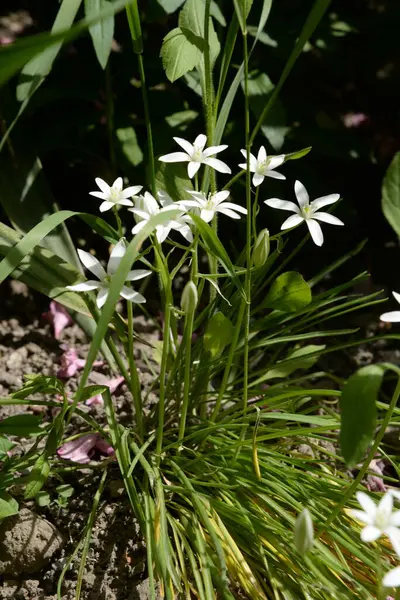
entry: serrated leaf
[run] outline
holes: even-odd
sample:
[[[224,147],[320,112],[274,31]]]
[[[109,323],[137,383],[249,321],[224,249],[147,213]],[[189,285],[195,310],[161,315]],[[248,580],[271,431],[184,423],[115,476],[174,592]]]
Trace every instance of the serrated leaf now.
[[[302,309],[310,303],[312,298],[311,290],[308,284],[298,272],[285,272],[278,277],[273,283],[270,288],[266,298],[263,304],[264,307],[276,309],[285,312],[295,312]]]
[[[18,513],[19,506],[17,501],[8,493],[3,490],[0,494],[0,520]]]
[[[199,64],[201,57],[201,51],[193,41],[193,36],[189,40],[188,32],[184,33],[180,28],[175,28],[166,35],[163,41],[160,55],[162,59],[164,69],[167,77],[172,83],[194,68]]]
[[[112,16],[101,20],[89,28],[90,33],[97,58],[102,68],[105,69],[108,61],[111,50],[114,33],[114,16]],[[111,6],[110,0],[85,0],[85,13],[87,20],[98,16],[106,9]]]
[[[210,352],[212,358],[219,356],[227,345],[232,341],[234,328],[231,322],[222,312],[219,312],[214,314],[208,322],[203,341],[204,347],[206,351]]]
[[[143,160],[143,153],[138,143],[137,136],[135,131],[133,127],[127,127],[125,128],[120,128],[116,130],[116,137],[120,143],[122,152],[129,162],[134,166],[139,165]]]
[[[393,159],[384,177],[382,188],[382,209],[385,217],[395,232],[400,238],[400,152],[398,152]]]
[[[341,420],[340,443],[341,451],[348,467],[351,468],[364,458],[365,453],[372,442],[376,425],[377,413],[376,404],[385,369],[378,365],[369,365],[360,369],[349,378],[343,389],[340,399]]]
[[[203,53],[204,45],[205,5],[204,0],[187,0],[179,16],[179,27],[187,34],[188,30],[194,36],[193,40]],[[220,51],[220,44],[210,16],[209,23],[209,48],[211,68],[212,68]]]
[[[21,437],[26,437],[43,433],[43,429],[39,425],[41,421],[41,417],[27,414],[25,415],[17,415],[6,418],[0,421],[0,434],[14,435]]]

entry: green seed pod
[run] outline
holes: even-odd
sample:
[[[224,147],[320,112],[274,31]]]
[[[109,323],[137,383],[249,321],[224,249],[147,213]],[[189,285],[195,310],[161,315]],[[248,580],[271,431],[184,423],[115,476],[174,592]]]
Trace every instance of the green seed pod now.
[[[187,314],[193,313],[197,305],[198,301],[198,294],[197,289],[193,281],[189,281],[186,285],[182,293],[181,302],[181,307],[183,311]]]
[[[311,548],[313,544],[314,538],[314,531],[312,519],[311,515],[308,509],[304,509],[298,516],[295,523],[294,532],[294,541],[296,550],[302,555],[305,555]]]
[[[263,229],[259,234],[256,240],[253,250],[253,263],[256,268],[260,268],[264,265],[268,258],[270,251],[270,238],[268,229]]]

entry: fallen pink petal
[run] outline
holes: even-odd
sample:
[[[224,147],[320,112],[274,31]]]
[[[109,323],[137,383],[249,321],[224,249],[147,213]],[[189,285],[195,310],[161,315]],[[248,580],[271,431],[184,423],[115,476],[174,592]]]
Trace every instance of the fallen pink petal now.
[[[94,458],[97,453],[103,456],[110,456],[114,454],[114,450],[97,432],[92,434],[87,434],[64,444],[58,448],[57,453],[61,458],[82,464],[87,464]]]
[[[118,388],[124,381],[124,377],[121,376],[116,378],[109,380],[103,383],[110,389],[111,394],[115,392]],[[87,406],[98,405],[104,406],[104,402],[101,394],[98,394],[88,399],[85,403]]]
[[[52,301],[49,306],[49,311],[42,316],[47,319],[53,326],[54,330],[54,336],[56,340],[60,339],[60,335],[64,328],[74,323],[70,315],[64,307],[56,301]]]
[[[62,378],[66,378],[73,377],[79,370],[83,369],[86,363],[86,359],[79,358],[78,354],[74,348],[71,348],[66,345],[62,345],[61,348],[65,350],[61,357],[60,362],[61,366],[57,373],[57,377]],[[93,364],[94,367],[104,365],[103,361],[95,361]]]

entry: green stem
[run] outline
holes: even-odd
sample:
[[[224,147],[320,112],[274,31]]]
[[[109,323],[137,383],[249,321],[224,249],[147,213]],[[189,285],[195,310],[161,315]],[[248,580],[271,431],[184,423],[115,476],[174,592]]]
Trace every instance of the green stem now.
[[[138,62],[141,87],[147,133],[147,138],[149,158],[149,163],[151,178],[151,188],[153,196],[157,198],[155,171],[154,150],[149,106],[143,59],[142,55],[138,53]]]
[[[317,540],[323,534],[336,518],[344,506],[354,493],[368,470],[369,466],[377,451],[397,405],[398,400],[400,396],[400,376],[399,378],[390,403],[374,443],[371,448],[358,474],[348,489],[343,495],[340,501],[330,515],[316,536]],[[398,376],[400,372],[396,369]]]
[[[255,241],[257,238],[257,232],[256,221],[258,204],[259,194],[259,185],[256,189],[255,199],[254,204],[252,210],[252,223],[253,235]]]
[[[113,210],[115,217],[117,225],[118,234],[121,239],[123,237],[123,233],[122,224],[121,220],[119,216],[117,207],[116,204],[113,208]]]
[[[168,297],[166,297],[165,306],[163,341],[163,347],[160,374],[160,384],[159,395],[158,412],[157,437],[156,452],[158,456],[158,461],[160,461],[161,457],[165,416],[164,412],[165,410],[165,398],[166,382],[167,364],[169,353],[170,334],[171,312],[171,305]]]
[[[185,319],[184,340],[185,349],[184,382],[184,390],[183,401],[181,411],[179,430],[179,441],[182,442],[185,434],[186,423],[191,387],[191,353],[192,339],[194,316],[194,310],[191,310],[189,314],[187,314]]]
[[[381,548],[379,544],[377,544],[376,557],[376,576],[377,596],[377,600],[385,600],[385,594],[382,582],[383,573],[382,572],[382,565]]]
[[[131,388],[131,393],[134,400],[135,412],[135,416],[140,440],[143,441],[144,437],[143,414],[143,410],[140,383],[134,357],[134,349],[133,345],[134,339],[133,316],[133,308],[132,303],[128,301],[127,303],[128,325],[128,359],[130,372]]]

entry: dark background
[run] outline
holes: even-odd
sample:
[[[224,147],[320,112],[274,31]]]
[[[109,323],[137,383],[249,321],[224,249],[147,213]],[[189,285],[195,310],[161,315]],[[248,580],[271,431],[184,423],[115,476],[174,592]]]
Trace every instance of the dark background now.
[[[305,158],[287,163],[281,170],[287,177],[287,182],[263,181],[260,200],[275,196],[293,200],[293,181],[300,178],[313,197],[339,192],[343,199],[336,213],[346,224],[346,228],[324,227],[325,245],[319,250],[309,242],[297,260],[296,266],[306,277],[368,238],[366,248],[339,273],[340,277],[367,269],[371,274],[371,287],[400,288],[398,239],[383,217],[380,204],[382,179],[391,160],[400,147],[400,2],[396,0],[338,0],[333,2],[295,66],[280,95],[280,105],[268,124],[284,127],[286,132],[283,146],[274,150],[261,132],[256,138],[255,150],[263,143],[271,153],[289,152],[312,144],[312,152]],[[107,126],[106,76],[97,62],[89,35],[64,46],[47,80],[34,96],[10,139],[15,146],[37,154],[41,160],[54,197],[61,208],[96,211],[99,203],[87,193],[95,188],[94,177],[99,176],[111,182],[116,174],[124,174],[132,185],[148,183],[147,162],[147,143],[136,58],[132,51],[125,15],[121,12],[116,18],[115,42],[108,73],[112,88],[115,129],[133,127],[144,159],[136,165],[124,154],[120,141],[113,136],[116,164],[112,167]],[[166,79],[159,56],[162,39],[177,23],[177,12],[168,16],[156,2],[140,2],[145,41],[144,57],[148,84],[156,154],[174,151],[173,134],[192,140],[204,129],[200,97],[189,88],[183,78],[171,85]],[[310,0],[275,0],[266,29],[269,39],[259,43],[249,65],[253,74],[265,73],[275,84],[312,5]],[[58,7],[55,1],[3,1],[0,10],[0,43],[8,43],[15,38],[50,29]],[[239,90],[223,141],[230,147],[221,157],[233,167],[241,161],[240,148],[244,146],[243,97]],[[0,102],[3,130],[16,113],[15,80],[1,91]],[[258,223],[276,233],[285,215],[280,211],[274,212],[262,205]],[[232,246],[232,238],[240,244],[241,228],[227,218],[220,224],[220,235]],[[177,126],[165,119],[175,113],[189,110],[199,113]],[[229,85],[241,60],[241,48],[238,42],[228,80]],[[72,225],[73,239],[87,238],[87,230],[79,223]],[[257,24],[261,3],[255,0],[248,22]],[[239,184],[233,189],[233,200],[244,204],[244,188]],[[218,3],[228,22],[233,3],[224,1]],[[222,43],[227,29],[216,22],[215,27]],[[293,243],[300,238],[302,231],[293,235]]]

